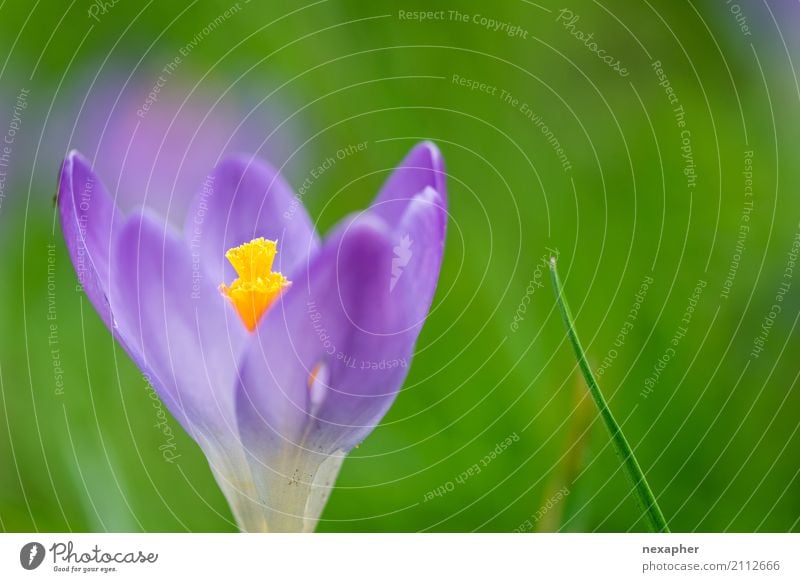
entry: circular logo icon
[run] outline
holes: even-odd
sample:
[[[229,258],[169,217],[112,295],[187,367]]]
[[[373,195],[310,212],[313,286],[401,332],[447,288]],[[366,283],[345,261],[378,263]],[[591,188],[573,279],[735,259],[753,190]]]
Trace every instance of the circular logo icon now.
[[[37,542],[30,542],[23,546],[20,552],[20,562],[23,568],[27,570],[32,570],[41,565],[45,557],[45,549],[43,545]]]

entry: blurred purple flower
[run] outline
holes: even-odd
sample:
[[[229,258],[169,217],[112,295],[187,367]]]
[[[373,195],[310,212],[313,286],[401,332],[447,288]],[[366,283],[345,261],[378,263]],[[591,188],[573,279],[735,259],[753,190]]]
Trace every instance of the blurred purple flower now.
[[[313,531],[345,455],[375,428],[389,408],[405,378],[416,340],[431,304],[441,267],[447,218],[444,164],[438,148],[428,142],[417,145],[394,171],[369,209],[344,219],[322,243],[289,185],[272,167],[254,158],[228,157],[214,169],[193,202],[182,233],[174,232],[163,220],[145,211],[122,216],[86,160],[74,151],[67,156],[60,174],[59,206],[63,231],[81,285],[113,335],[148,376],[168,408],[204,451],[242,531]]]
[[[176,77],[168,77],[165,83],[156,71],[148,70],[137,74],[127,82],[115,75],[101,77],[86,88],[86,83],[78,85],[85,93],[77,92],[67,98],[71,105],[62,107],[70,113],[57,119],[58,146],[62,147],[65,140],[88,157],[99,174],[114,178],[106,184],[112,197],[123,210],[144,204],[174,224],[181,224],[195,193],[209,169],[213,167],[226,155],[239,152],[253,152],[272,161],[291,160],[292,164],[303,165],[294,152],[294,135],[301,133],[276,96],[259,105],[264,89],[263,82],[257,93],[240,84],[225,91],[210,82],[195,88]],[[58,154],[59,159],[63,157],[63,148]]]

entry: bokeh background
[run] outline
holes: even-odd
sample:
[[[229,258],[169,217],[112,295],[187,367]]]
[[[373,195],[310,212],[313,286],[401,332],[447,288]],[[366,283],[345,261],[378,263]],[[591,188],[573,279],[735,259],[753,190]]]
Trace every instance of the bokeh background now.
[[[432,139],[441,147],[447,163],[451,215],[443,276],[407,382],[383,423],[346,461],[318,531],[630,531],[646,527],[605,431],[578,375],[541,261],[555,250],[578,328],[607,397],[635,450],[672,528],[679,531],[797,531],[800,527],[800,400],[797,322],[800,315],[800,267],[794,264],[800,221],[799,109],[800,7],[795,1],[695,1],[449,2],[414,0],[386,3],[333,0],[286,2],[29,2],[0,2],[0,140],[0,155],[0,251],[0,528],[4,531],[233,531],[236,527],[200,450],[154,400],[141,374],[113,340],[80,291],[53,209],[55,182],[61,159],[74,146],[91,159],[123,209],[149,205],[177,222],[214,161],[228,151],[259,152],[299,187],[313,169],[342,148],[365,141],[368,147],[335,163],[309,186],[302,199],[323,232],[347,213],[366,206],[392,167],[417,140]],[[438,19],[414,20],[412,11],[441,11]],[[594,48],[620,62],[619,71],[600,60]],[[481,472],[461,478],[476,463]]]

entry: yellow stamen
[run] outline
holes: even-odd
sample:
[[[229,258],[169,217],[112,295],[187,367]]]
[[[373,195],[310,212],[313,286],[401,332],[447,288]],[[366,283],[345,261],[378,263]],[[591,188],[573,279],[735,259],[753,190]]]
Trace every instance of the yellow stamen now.
[[[270,306],[291,283],[279,272],[272,272],[272,267],[277,250],[277,242],[259,237],[238,247],[234,247],[226,252],[225,256],[237,272],[238,276],[229,287],[222,283],[219,288],[221,293],[229,299],[249,331],[254,331],[259,321]]]

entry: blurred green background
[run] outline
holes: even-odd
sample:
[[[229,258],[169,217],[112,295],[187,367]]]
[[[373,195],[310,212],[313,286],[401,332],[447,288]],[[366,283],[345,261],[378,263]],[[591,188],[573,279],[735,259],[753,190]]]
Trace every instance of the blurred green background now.
[[[234,531],[232,519],[201,452],[170,417],[176,462],[165,461],[158,411],[138,370],[117,345],[81,293],[56,220],[52,200],[60,160],[74,146],[94,160],[107,186],[127,210],[145,201],[180,222],[180,213],[218,154],[243,148],[270,158],[298,188],[313,168],[348,145],[367,141],[367,149],[338,162],[310,185],[302,199],[323,232],[345,214],[367,205],[393,166],[420,138],[437,141],[446,158],[451,212],[445,261],[436,299],[405,386],[384,421],[345,463],[318,531],[625,531],[646,529],[618,461],[579,379],[541,260],[555,248],[580,333],[604,390],[634,449],[674,531],[797,531],[800,527],[800,406],[797,323],[800,312],[800,271],[792,269],[792,244],[800,228],[798,141],[800,10],[783,2],[548,2],[456,3],[437,2],[245,2],[48,3],[11,0],[0,4],[0,136],[14,129],[0,196],[0,528],[5,531]],[[144,116],[136,116],[162,75],[164,86]],[[622,62],[627,76],[602,62],[594,48]],[[418,21],[406,12],[442,10],[440,19]],[[487,463],[481,461],[509,436],[513,443]],[[776,302],[782,308],[763,334],[762,326]],[[653,278],[642,301],[635,298],[646,278]],[[760,355],[751,353],[758,337],[767,337]],[[689,301],[698,282],[706,283],[697,301]],[[460,479],[477,462],[482,471]]]

